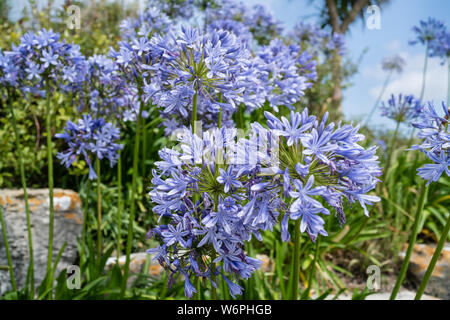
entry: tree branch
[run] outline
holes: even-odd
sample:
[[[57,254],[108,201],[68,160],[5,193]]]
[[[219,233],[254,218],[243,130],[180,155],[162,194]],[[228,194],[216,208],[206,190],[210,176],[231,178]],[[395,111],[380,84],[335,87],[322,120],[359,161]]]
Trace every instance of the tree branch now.
[[[345,33],[347,30],[349,26],[356,18],[359,12],[368,4],[369,0],[358,0],[352,7],[352,9],[342,23],[340,27],[340,29],[341,33]],[[334,3],[335,2],[331,0],[331,2],[333,2]],[[328,4],[329,0],[327,0]]]
[[[330,21],[333,31],[333,32],[340,33],[341,27],[340,28],[339,16],[335,0],[326,0],[326,5],[328,10]]]

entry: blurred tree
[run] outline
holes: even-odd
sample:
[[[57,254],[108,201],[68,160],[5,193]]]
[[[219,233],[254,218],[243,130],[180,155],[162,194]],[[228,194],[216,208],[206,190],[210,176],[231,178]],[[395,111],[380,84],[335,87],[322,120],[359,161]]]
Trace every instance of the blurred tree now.
[[[325,3],[321,10],[320,17],[323,26],[331,26],[334,33],[338,33],[344,35],[348,32],[350,25],[359,17],[364,20],[364,15],[365,11],[363,9],[369,5],[374,4],[381,6],[389,2],[391,0],[380,0],[376,1],[366,0],[325,0]],[[332,74],[333,90],[331,98],[331,108],[334,109],[337,114],[341,114],[342,90],[343,67],[342,66],[342,57],[335,53],[332,59]]]
[[[2,24],[8,21],[8,18],[10,7],[8,3],[8,0],[0,0],[0,24]]]

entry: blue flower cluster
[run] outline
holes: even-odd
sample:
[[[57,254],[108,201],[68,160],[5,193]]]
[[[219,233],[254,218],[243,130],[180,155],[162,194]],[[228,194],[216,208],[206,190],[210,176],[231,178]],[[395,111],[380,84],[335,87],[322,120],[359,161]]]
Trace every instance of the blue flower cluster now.
[[[122,39],[127,40],[134,39],[140,37],[150,37],[156,33],[161,34],[165,34],[171,31],[172,27],[172,22],[167,15],[156,7],[150,7],[136,18],[128,18],[122,21],[120,25]]]
[[[254,236],[261,241],[261,231],[270,230],[281,220],[282,240],[289,241],[288,221],[301,219],[301,232],[307,232],[313,241],[320,235],[327,235],[321,214],[329,215],[328,206],[335,209],[341,223],[345,222],[344,206],[358,202],[364,209],[365,214],[370,215],[367,206],[381,200],[376,196],[368,194],[375,186],[381,173],[375,147],[365,149],[357,143],[365,138],[359,133],[357,126],[327,123],[327,114],[320,122],[305,109],[302,113],[291,112],[291,118],[278,118],[266,111],[268,129],[255,122],[248,138],[237,139],[235,129],[211,129],[200,137],[186,129],[179,135],[180,145],[178,149],[161,149],[160,154],[162,161],[156,162],[157,170],[153,171],[151,198],[155,205],[154,212],[160,216],[160,224],[149,233],[161,241],[160,247],[148,250],[168,270],[172,278],[179,273],[185,275],[186,296],[191,296],[195,291],[190,281],[190,276],[201,276],[209,279],[215,287],[214,275],[246,280],[259,266],[259,261],[247,256],[243,244]],[[232,296],[241,293],[242,289],[227,279]]]
[[[384,100],[380,107],[383,116],[387,117],[399,123],[409,122],[419,117],[423,109],[423,105],[421,101],[413,96],[415,95],[404,95],[400,94],[396,97],[392,94],[390,99],[385,102]]]
[[[406,62],[402,57],[398,55],[394,55],[394,56],[384,58],[382,62],[382,69],[386,71],[394,71],[398,73],[402,72],[406,64]]]
[[[190,27],[186,28],[182,27],[178,37],[168,38],[156,37],[152,38],[152,45],[155,51],[160,51],[162,59],[158,66],[159,80],[153,84],[159,87],[152,99],[161,109],[161,116],[166,119],[166,129],[170,132],[170,128],[179,128],[190,123],[193,111],[194,95],[196,99],[198,119],[202,120],[203,128],[208,128],[217,124],[219,111],[222,110],[223,125],[232,125],[231,116],[238,106],[242,103],[249,107],[258,108],[264,101],[264,96],[258,93],[264,89],[259,82],[250,51],[238,41],[235,35],[225,30],[217,30],[212,33],[202,34],[198,29]]]
[[[129,109],[130,93],[126,84],[121,76],[116,63],[110,58],[104,55],[94,55],[86,61],[88,73],[83,84],[83,90],[79,91],[80,101],[79,111],[83,110],[86,104],[90,113],[92,114],[104,116],[109,118],[126,119]]]
[[[62,164],[69,168],[74,162],[78,161],[81,155],[89,167],[89,179],[96,179],[97,175],[92,166],[92,157],[96,157],[100,160],[107,158],[111,167],[118,161],[118,152],[123,146],[115,142],[120,139],[120,131],[115,125],[108,123],[102,118],[94,119],[89,115],[85,115],[75,123],[71,121],[67,122],[64,133],[54,135],[57,138],[64,139],[70,148],[57,154],[57,158],[60,159]]]
[[[450,109],[442,102],[443,115],[440,116],[433,103],[429,102],[427,106],[425,106],[418,119],[411,124],[415,127],[419,129],[418,137],[424,140],[420,145],[413,145],[411,149],[422,151],[434,163],[430,164],[426,164],[422,167],[418,169],[418,175],[422,177],[423,179],[428,180],[427,185],[428,185],[433,181],[438,181],[444,172],[450,177]]]
[[[227,0],[215,1],[215,5],[208,7],[205,13],[208,26],[211,30],[218,29],[223,29],[234,33],[241,41],[250,45],[254,42],[261,45],[267,45],[274,38],[282,34],[284,26],[281,22],[274,18],[273,13],[266,6],[258,4],[248,8],[243,2],[238,2]]]
[[[428,51],[428,55],[431,57],[437,57],[442,58],[442,64],[450,57],[450,32],[447,27],[443,22],[430,17],[427,21],[420,21],[420,25],[413,28],[413,31],[417,34],[417,38],[409,43],[413,45],[419,43],[427,45]]]
[[[416,39],[408,42],[412,45],[419,43],[428,45],[435,40],[441,36],[445,31],[445,26],[443,22],[431,17],[426,21],[421,20],[419,26],[413,26],[413,30],[416,35]]]
[[[332,33],[324,29],[318,25],[299,22],[290,33],[289,36],[293,40],[302,44],[302,49],[307,51],[317,57],[320,53],[335,52],[342,56],[345,54],[346,50],[345,40],[343,35],[336,33]]]
[[[161,224],[152,230],[149,235],[161,239],[163,245],[149,250],[169,273],[169,284],[176,275],[184,275],[186,296],[191,297],[196,290],[190,280],[191,276],[200,276],[208,279],[216,287],[215,277],[219,275],[224,278],[233,297],[242,292],[242,288],[228,278],[249,278],[262,262],[248,256],[244,250],[244,242],[250,240],[253,235],[260,237],[259,232],[264,223],[250,223],[241,213],[248,186],[242,185],[237,179],[248,172],[236,165],[231,165],[225,168],[223,158],[233,157],[238,154],[232,154],[236,147],[236,129],[210,129],[201,138],[186,128],[180,135],[181,150],[163,148],[159,153],[162,160],[155,163],[157,169],[153,171],[153,188],[149,195],[155,204],[153,211],[160,216]]]
[[[263,76],[259,78],[263,81],[264,89],[266,93],[266,99],[274,110],[278,112],[279,106],[291,107],[295,103],[304,95],[304,91],[312,86],[308,79],[316,80],[317,76],[316,69],[316,64],[311,55],[307,54],[301,54],[299,46],[293,45],[289,46],[285,45],[281,39],[273,39],[268,46],[264,46],[257,51],[257,63],[259,71]]]
[[[52,88],[56,86],[65,91],[71,91],[80,86],[84,80],[87,71],[84,57],[82,55],[78,46],[71,44],[59,40],[59,34],[44,29],[36,33],[29,32],[21,37],[19,45],[13,45],[12,50],[4,54],[9,56],[9,61],[13,66],[9,76],[11,81],[25,93],[37,94],[41,96],[45,95],[46,91],[44,90],[48,83]]]

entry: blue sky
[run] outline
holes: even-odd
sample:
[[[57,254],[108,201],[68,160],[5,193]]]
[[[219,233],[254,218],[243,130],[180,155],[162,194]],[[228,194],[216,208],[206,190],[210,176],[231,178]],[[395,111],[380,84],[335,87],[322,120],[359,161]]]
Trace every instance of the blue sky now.
[[[396,94],[400,93],[420,95],[420,91],[424,58],[424,46],[409,46],[407,41],[413,38],[411,28],[419,22],[431,16],[443,20],[450,28],[450,0],[393,0],[381,10],[381,30],[369,30],[361,20],[355,22],[351,27],[346,39],[350,57],[354,60],[358,59],[363,50],[367,48],[358,73],[352,80],[353,85],[344,92],[343,108],[346,119],[363,119],[373,106],[384,82],[386,75],[381,69],[380,65],[382,58],[398,53],[406,59],[407,65],[403,73],[393,77],[385,93],[384,100],[392,93]],[[316,21],[320,6],[324,1],[314,1],[312,5],[309,0],[245,0],[246,4],[250,5],[258,3],[267,5],[273,12],[275,16],[285,24],[287,29],[292,28],[300,20],[311,22]],[[441,65],[439,59],[430,59],[426,82],[425,99],[439,102],[446,99],[447,93],[447,64]],[[381,117],[376,113],[371,124],[378,127],[394,127],[391,121]],[[26,0],[14,0],[13,16],[21,11]]]
[[[352,80],[353,85],[344,92],[343,108],[346,119],[363,119],[373,106],[379,94],[386,75],[381,69],[380,65],[383,58],[397,53],[406,59],[407,65],[403,73],[392,78],[384,96],[384,100],[392,93],[414,94],[418,97],[420,93],[425,48],[419,45],[413,46],[408,45],[408,41],[413,38],[411,28],[419,22],[431,16],[444,21],[450,28],[450,0],[392,0],[381,12],[381,30],[368,30],[362,21],[356,21],[352,26],[346,39],[349,53],[355,61],[366,47],[368,50],[363,59],[358,73]],[[311,5],[308,0],[247,0],[246,3],[258,3],[265,4],[271,8],[277,18],[285,23],[287,28],[291,28],[300,20],[311,22],[317,21],[318,9],[322,2],[316,1]],[[429,60],[424,99],[438,102],[445,101],[447,96],[447,64],[441,65],[439,58]],[[382,118],[377,112],[371,122],[371,126],[392,128],[394,124],[388,119]]]

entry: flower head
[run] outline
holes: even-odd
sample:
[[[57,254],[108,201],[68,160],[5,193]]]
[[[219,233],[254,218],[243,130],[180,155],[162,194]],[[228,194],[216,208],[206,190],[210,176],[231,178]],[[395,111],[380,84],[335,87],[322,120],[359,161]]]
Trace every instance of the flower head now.
[[[423,140],[421,144],[412,146],[411,149],[421,151],[434,163],[430,164],[426,164],[422,167],[418,169],[418,175],[422,177],[423,179],[428,180],[427,185],[438,180],[444,172],[450,177],[450,128],[449,124],[450,112],[449,108],[442,102],[443,115],[440,116],[433,103],[430,102],[422,111],[416,121],[411,124],[415,127],[419,129],[418,137]]]
[[[84,159],[89,167],[89,178],[92,180],[98,177],[92,166],[92,162],[96,157],[100,160],[107,158],[111,167],[117,162],[118,156],[118,152],[123,146],[116,143],[120,136],[120,131],[115,125],[108,123],[103,119],[94,119],[89,115],[85,115],[75,123],[68,120],[65,128],[65,132],[61,134],[56,134],[55,137],[65,140],[69,147],[68,149],[57,154],[57,158],[60,159],[62,164],[69,168],[74,162],[78,161],[80,156]]]
[[[382,115],[400,123],[409,122],[417,118],[420,114],[423,108],[423,105],[420,100],[416,99],[413,95],[404,95],[400,94],[396,97],[392,94],[390,99],[385,102],[382,102],[381,107]]]
[[[395,56],[385,58],[382,63],[382,69],[386,71],[396,71],[397,73],[401,73],[406,63],[404,59],[402,57],[398,55],[393,55]]]

